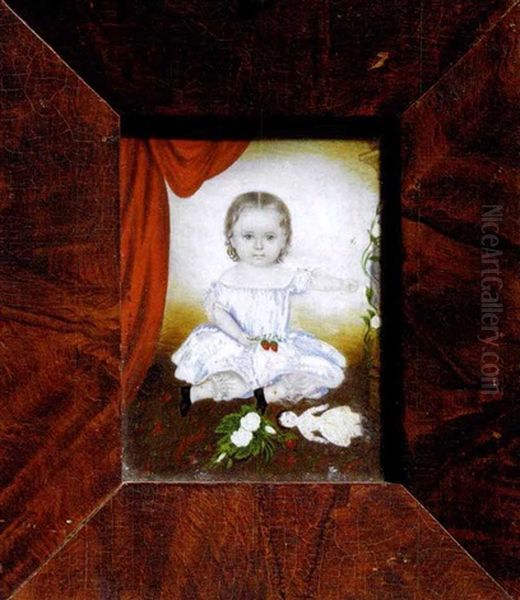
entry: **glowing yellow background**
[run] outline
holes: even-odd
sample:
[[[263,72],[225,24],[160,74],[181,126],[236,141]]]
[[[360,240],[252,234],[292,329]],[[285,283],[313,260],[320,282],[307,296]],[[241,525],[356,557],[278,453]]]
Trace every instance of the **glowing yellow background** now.
[[[293,243],[285,263],[289,266],[318,267],[330,275],[356,280],[359,284],[358,292],[348,295],[335,292],[313,292],[293,299],[293,327],[307,330],[333,345],[346,355],[350,363],[356,363],[361,358],[364,327],[361,317],[366,311],[365,287],[370,283],[361,268],[361,255],[368,243],[368,230],[375,215],[379,200],[378,144],[373,140],[332,141],[328,140],[270,140],[252,142],[242,157],[223,173],[205,182],[199,191],[188,199],[181,199],[169,190],[171,225],[170,271],[167,301],[160,343],[162,350],[173,352],[196,326],[207,321],[201,302],[205,289],[233,264],[225,253],[223,226],[225,213],[233,198],[243,192],[257,190],[272,192],[282,198],[290,208],[293,224]]]

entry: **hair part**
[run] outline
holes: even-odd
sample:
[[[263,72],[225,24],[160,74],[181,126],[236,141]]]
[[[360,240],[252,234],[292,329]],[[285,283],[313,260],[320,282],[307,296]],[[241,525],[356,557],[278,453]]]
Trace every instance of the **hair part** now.
[[[236,197],[229,207],[226,214],[224,231],[226,240],[225,244],[228,256],[235,262],[239,260],[238,254],[233,246],[231,239],[233,234],[233,228],[243,211],[248,208],[255,208],[259,209],[272,208],[276,210],[280,217],[280,226],[285,231],[286,237],[285,247],[281,250],[276,262],[281,262],[288,253],[292,238],[292,229],[290,212],[285,202],[275,195],[267,192],[257,191],[244,193]]]

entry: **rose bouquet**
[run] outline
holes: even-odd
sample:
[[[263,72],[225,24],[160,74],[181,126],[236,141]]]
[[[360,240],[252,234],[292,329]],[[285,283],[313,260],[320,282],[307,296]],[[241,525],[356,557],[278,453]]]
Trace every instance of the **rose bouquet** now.
[[[211,460],[211,466],[223,466],[230,468],[234,461],[243,460],[253,457],[261,456],[266,463],[273,457],[277,443],[284,443],[285,435],[280,432],[270,420],[260,414],[251,406],[243,406],[239,412],[229,414],[223,417],[215,431],[221,435],[217,445],[217,449]]]

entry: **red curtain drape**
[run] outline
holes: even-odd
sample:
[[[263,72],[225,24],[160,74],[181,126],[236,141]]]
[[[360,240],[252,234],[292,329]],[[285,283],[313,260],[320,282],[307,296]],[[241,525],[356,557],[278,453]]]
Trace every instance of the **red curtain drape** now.
[[[122,374],[123,396],[126,402],[132,401],[153,359],[162,323],[168,280],[169,244],[170,229],[168,200],[165,180],[178,196],[187,197],[196,192],[206,179],[213,177],[227,168],[241,155],[248,145],[247,141],[229,141],[147,140],[126,138],[121,140],[120,151],[121,229],[121,345],[123,368]]]

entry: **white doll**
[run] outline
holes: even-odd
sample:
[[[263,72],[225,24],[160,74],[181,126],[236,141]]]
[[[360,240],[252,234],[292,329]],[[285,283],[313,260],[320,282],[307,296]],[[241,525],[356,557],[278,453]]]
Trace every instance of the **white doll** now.
[[[307,440],[323,444],[331,443],[337,446],[348,447],[353,438],[362,436],[361,415],[353,411],[347,406],[341,406],[329,409],[328,403],[318,406],[309,408],[299,416],[291,411],[284,411],[279,416],[279,423],[286,428],[296,427]]]
[[[268,403],[297,402],[303,398],[318,399],[343,382],[346,358],[332,346],[307,332],[292,329],[290,325],[291,296],[311,290],[332,291],[355,291],[357,283],[320,274],[315,271],[283,267],[281,263],[289,248],[292,234],[290,213],[285,203],[276,196],[265,192],[248,192],[237,197],[226,212],[225,227],[227,253],[236,264],[211,285],[204,301],[210,322],[195,328],[171,359],[176,365],[176,377],[191,384],[181,388],[181,414],[186,415],[192,403],[205,399],[226,400],[256,396],[257,408],[263,413]]]

